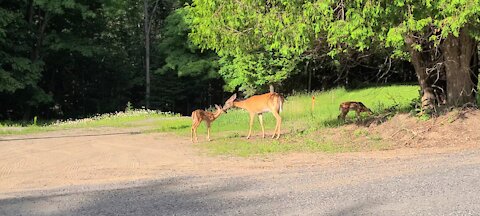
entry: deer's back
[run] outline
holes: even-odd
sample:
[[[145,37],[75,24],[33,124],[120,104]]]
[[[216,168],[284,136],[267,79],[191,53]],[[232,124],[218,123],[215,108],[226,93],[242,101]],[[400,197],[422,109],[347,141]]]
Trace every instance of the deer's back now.
[[[273,110],[271,109],[278,109],[281,104],[283,100],[282,96],[277,93],[265,93],[267,94],[257,95],[253,96],[243,101],[245,104],[245,108],[252,112],[259,113],[268,112]]]

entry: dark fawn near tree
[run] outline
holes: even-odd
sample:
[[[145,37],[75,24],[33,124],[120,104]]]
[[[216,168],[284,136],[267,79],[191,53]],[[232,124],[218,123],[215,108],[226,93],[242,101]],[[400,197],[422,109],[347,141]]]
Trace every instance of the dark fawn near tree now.
[[[349,101],[348,102],[344,102],[340,104],[339,109],[341,113],[340,114],[338,117],[338,119],[343,119],[344,121],[346,116],[350,110],[354,110],[356,112],[356,116],[357,120],[360,118],[360,114],[363,112],[366,112],[370,114],[372,114],[374,113],[361,102]]]

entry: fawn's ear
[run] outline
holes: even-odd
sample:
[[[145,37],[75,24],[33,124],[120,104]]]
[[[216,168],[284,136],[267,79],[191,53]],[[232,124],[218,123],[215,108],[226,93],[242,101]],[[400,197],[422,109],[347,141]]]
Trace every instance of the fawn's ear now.
[[[220,106],[215,104],[215,106],[217,109],[218,110],[222,109],[222,107],[220,107]]]

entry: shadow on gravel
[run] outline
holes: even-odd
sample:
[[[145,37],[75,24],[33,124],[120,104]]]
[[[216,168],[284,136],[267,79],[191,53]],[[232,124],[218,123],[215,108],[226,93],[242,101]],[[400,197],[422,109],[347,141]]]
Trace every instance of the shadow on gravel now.
[[[253,200],[251,194],[247,198],[242,196],[242,191],[248,190],[254,182],[245,180],[237,181],[230,179],[224,181],[218,180],[209,185],[204,183],[208,181],[195,182],[192,184],[191,180],[198,181],[198,177],[179,177],[170,178],[147,185],[128,188],[83,192],[79,191],[60,194],[61,191],[54,195],[14,198],[0,200],[0,215],[214,215],[249,214],[257,211],[257,207],[272,200],[260,194],[256,194]],[[41,192],[47,194],[52,194],[52,192]]]

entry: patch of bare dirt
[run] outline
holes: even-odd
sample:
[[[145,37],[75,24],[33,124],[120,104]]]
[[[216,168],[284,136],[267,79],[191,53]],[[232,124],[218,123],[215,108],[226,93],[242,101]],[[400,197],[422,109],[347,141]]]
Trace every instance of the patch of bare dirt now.
[[[137,129],[96,128],[94,129],[79,129],[26,135],[4,136],[0,137],[0,194],[43,189],[56,188],[77,185],[103,184],[162,178],[181,175],[244,174],[252,174],[269,170],[282,169],[307,163],[331,163],[332,159],[322,155],[318,155],[309,159],[295,155],[287,156],[286,160],[277,156],[269,158],[251,158],[219,157],[204,155],[200,149],[190,142],[189,137],[180,137],[173,134],[150,133],[145,135]]]
[[[346,142],[350,142],[354,145],[370,145],[376,142],[382,142],[388,144],[387,149],[408,148],[451,147],[459,147],[463,148],[478,147],[480,143],[480,110],[468,109],[466,110],[457,110],[441,116],[427,120],[422,120],[407,114],[399,114],[381,124],[372,123],[370,120],[367,125],[357,124],[352,124],[339,128],[335,128],[327,132],[327,136],[337,135],[342,140]]]

